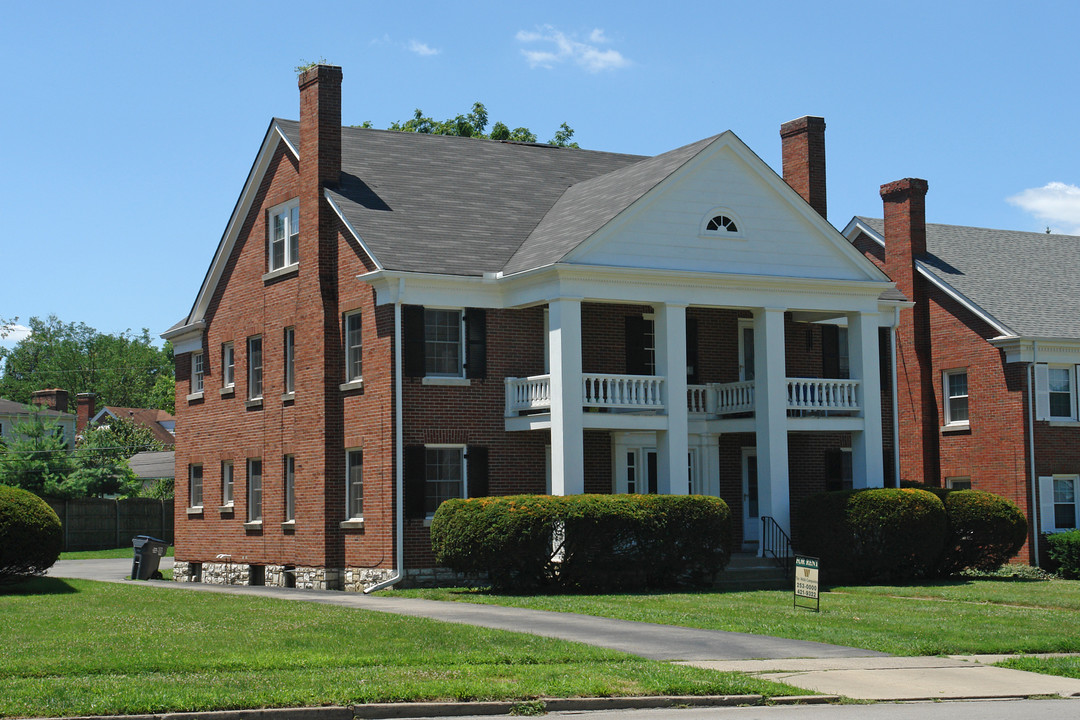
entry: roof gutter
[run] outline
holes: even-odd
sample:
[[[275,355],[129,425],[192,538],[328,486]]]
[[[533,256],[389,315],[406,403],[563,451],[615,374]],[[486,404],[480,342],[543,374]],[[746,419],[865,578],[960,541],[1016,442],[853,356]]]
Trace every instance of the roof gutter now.
[[[1037,485],[1034,434],[1035,406],[1035,391],[1034,374],[1038,351],[1038,342],[1033,340],[1033,360],[1029,365],[1029,369],[1025,376],[1028,387],[1029,406],[1028,433],[1030,468],[1030,497],[1031,509],[1030,513],[1033,520],[1030,524],[1032,531],[1032,550],[1036,566],[1039,566],[1039,537],[1041,525],[1040,505],[1036,500]]]

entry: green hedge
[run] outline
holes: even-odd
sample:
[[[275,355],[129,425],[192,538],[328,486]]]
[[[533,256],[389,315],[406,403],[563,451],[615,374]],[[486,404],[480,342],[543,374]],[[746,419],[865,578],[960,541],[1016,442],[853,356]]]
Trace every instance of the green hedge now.
[[[1068,579],[1080,579],[1080,529],[1064,532],[1047,534],[1043,536],[1050,558],[1057,564],[1056,573],[1062,577]]]
[[[906,488],[857,490],[820,493],[804,500],[795,516],[793,526],[793,542],[798,551],[820,558],[822,581],[830,583],[886,581],[900,581],[931,575],[942,550],[946,531],[945,505],[933,494],[923,490]]]
[[[532,590],[550,586],[566,589],[618,589],[710,584],[729,559],[731,550],[731,519],[727,505],[717,498],[698,496],[632,495],[579,495],[562,497],[526,495],[456,500],[441,504],[431,525],[432,546],[438,562],[456,571],[471,575],[486,574],[490,583],[499,589]]]
[[[1027,536],[1027,520],[1017,506],[1006,498],[987,492],[975,490],[946,491],[941,495],[947,516],[948,529],[942,554],[938,564],[938,574],[945,576],[967,569],[990,571],[998,569],[1016,555],[1023,546]]]
[[[57,561],[62,545],[62,535],[60,521],[55,513],[44,500],[26,490],[0,485],[0,582],[11,582],[42,574]]]

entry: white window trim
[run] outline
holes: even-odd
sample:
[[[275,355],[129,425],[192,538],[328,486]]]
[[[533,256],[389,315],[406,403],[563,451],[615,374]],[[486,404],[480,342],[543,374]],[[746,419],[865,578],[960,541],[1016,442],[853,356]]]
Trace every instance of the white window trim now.
[[[282,480],[285,522],[295,522],[296,503],[295,466],[295,455],[291,454],[286,454],[282,456]],[[290,488],[292,492],[291,503],[289,495]],[[290,510],[290,503],[292,506]]]
[[[970,401],[970,378],[968,368],[956,368],[943,371],[942,376],[942,389],[943,407],[944,427],[948,429],[965,429],[970,427],[970,419],[953,421],[951,418],[951,400],[953,397],[950,393],[950,377],[962,374],[966,376],[968,381],[968,393],[964,396],[968,401],[968,411],[969,419],[971,410]]]
[[[345,377],[342,389],[354,386],[363,387],[363,311],[359,309],[344,313],[344,323]],[[359,318],[360,344],[358,348],[361,366],[359,375],[352,375],[352,351],[353,347],[350,343],[350,322],[354,317]]]
[[[235,390],[235,347],[233,341],[222,343],[221,359],[222,367],[222,383],[221,394],[227,394]]]
[[[954,477],[945,477],[945,487],[948,489],[957,489],[953,486],[958,482],[965,483],[969,486],[966,488],[959,488],[962,489],[971,489],[971,480],[970,476],[954,476]]]
[[[1074,503],[1076,524],[1080,528],[1080,475],[1074,474],[1056,474],[1051,476],[1039,476],[1039,490],[1040,528],[1043,533],[1051,533],[1069,531],[1077,528],[1056,528],[1054,492],[1054,480],[1071,480],[1074,484]]]
[[[247,352],[246,362],[247,376],[247,392],[249,401],[261,403],[265,390],[265,348],[262,342],[262,335],[254,335],[247,338],[246,348]],[[254,382],[251,347],[254,340],[259,340],[259,373],[260,377],[258,394],[255,395],[253,386]]]
[[[263,513],[263,494],[264,493],[262,459],[260,458],[248,458],[246,462],[246,476],[245,481],[247,512],[246,511],[247,521],[244,527],[255,526],[261,526]],[[260,466],[259,479],[259,510],[258,517],[254,517],[252,501],[252,462],[258,462]]]
[[[344,454],[345,468],[345,479],[346,519],[340,526],[344,528],[363,527],[364,518],[363,511],[358,515],[352,513],[353,498],[351,493],[352,489],[352,485],[349,472],[350,466],[349,467],[350,454],[354,452],[361,452],[361,461],[360,465],[361,479],[361,489],[364,485],[363,460],[363,447],[351,447],[346,449]]]
[[[202,514],[204,508],[205,480],[204,468],[202,463],[193,463],[188,465],[188,494],[189,502],[187,510],[187,515]],[[199,494],[198,503],[194,502],[193,491],[193,481],[196,468],[199,470]]]
[[[283,343],[283,374],[284,388],[282,399],[292,399],[295,392],[295,371],[296,367],[295,344],[295,326],[290,326],[283,329],[282,335]]]
[[[734,239],[745,240],[744,227],[744,223],[742,219],[729,208],[723,206],[719,206],[714,208],[705,214],[700,221],[698,233],[699,237],[711,240],[720,239]],[[708,225],[712,219],[720,215],[725,215],[736,224],[737,230],[733,232],[726,229],[722,231],[716,230],[709,230]]]
[[[465,309],[461,307],[427,306],[423,307],[425,312],[424,321],[425,347],[425,371],[423,384],[436,385],[461,385],[466,386],[471,384],[466,376],[467,350],[467,342],[465,326]],[[426,368],[427,356],[427,311],[457,312],[459,320],[459,363],[460,369],[458,373],[429,373]],[[461,381],[463,382],[440,382],[445,380]]]
[[[204,390],[205,378],[205,359],[203,351],[197,351],[192,353],[191,358],[191,365],[192,369],[191,380],[191,395],[197,394],[201,396]]]
[[[222,504],[218,509],[222,511],[232,511],[235,505],[235,469],[234,462],[230,460],[221,461],[221,492]],[[228,500],[225,499],[226,481],[226,467],[229,467],[229,492],[231,496]]]
[[[291,212],[293,208],[299,208],[299,199],[297,198],[273,207],[268,211],[267,220],[267,275],[263,279],[270,279],[279,275],[284,274],[298,265],[299,261],[298,257],[291,257],[291,244],[290,239],[292,234],[291,221]],[[283,264],[279,267],[275,267],[273,263],[274,225],[274,218],[280,215],[285,215],[285,228],[283,258]]]
[[[467,445],[461,444],[447,443],[449,444],[425,444],[425,483],[431,482],[431,479],[427,477],[426,466],[426,450],[431,449],[459,449],[461,453],[462,481],[462,486],[460,498],[464,499],[469,497],[468,490],[468,470]],[[425,522],[425,526],[429,526],[430,522],[434,515],[434,512],[426,513]],[[427,489],[425,486],[425,503],[426,505]]]

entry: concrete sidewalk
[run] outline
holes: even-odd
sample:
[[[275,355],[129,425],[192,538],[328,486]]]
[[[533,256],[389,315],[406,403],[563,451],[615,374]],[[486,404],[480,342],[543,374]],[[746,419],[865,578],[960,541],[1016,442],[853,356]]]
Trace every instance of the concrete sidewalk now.
[[[820,693],[869,700],[918,700],[995,698],[1018,698],[1052,695],[1080,698],[1080,680],[992,667],[1001,657],[893,657],[884,653],[808,641],[608,619],[599,617],[459,602],[447,602],[342,592],[150,581],[153,586],[177,590],[269,597],[348,607],[526,633],[585,643],[653,659],[681,663],[708,669],[749,673]],[[129,560],[59,561],[49,572],[50,576],[124,582],[132,567]],[[172,558],[164,558],[162,568],[170,567]]]

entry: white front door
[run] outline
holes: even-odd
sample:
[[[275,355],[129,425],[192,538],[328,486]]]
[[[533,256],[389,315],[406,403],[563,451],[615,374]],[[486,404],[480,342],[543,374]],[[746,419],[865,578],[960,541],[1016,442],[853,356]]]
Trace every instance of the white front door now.
[[[760,525],[758,502],[758,484],[756,448],[742,448],[742,495],[743,539],[744,544],[759,542]]]

